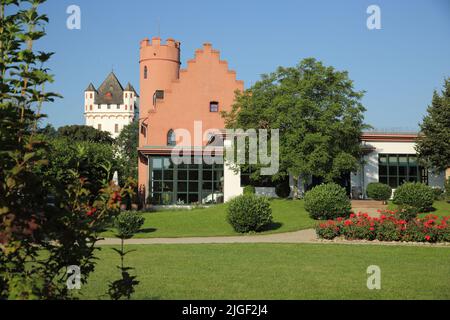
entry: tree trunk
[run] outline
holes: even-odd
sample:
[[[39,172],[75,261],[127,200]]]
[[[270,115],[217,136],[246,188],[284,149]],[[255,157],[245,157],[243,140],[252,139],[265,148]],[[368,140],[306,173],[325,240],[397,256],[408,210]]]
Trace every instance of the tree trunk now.
[[[298,181],[298,176],[293,176],[293,199],[296,200],[299,198]]]

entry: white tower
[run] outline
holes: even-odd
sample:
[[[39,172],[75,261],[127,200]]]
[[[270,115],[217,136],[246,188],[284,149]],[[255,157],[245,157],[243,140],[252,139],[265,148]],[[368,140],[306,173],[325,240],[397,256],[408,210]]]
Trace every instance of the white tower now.
[[[86,124],[100,130],[109,132],[113,138],[117,137],[122,129],[127,125],[138,119],[138,109],[139,97],[133,87],[129,82],[124,90],[113,71],[107,77],[100,87],[96,90],[92,82],[85,91],[85,101],[84,112]]]

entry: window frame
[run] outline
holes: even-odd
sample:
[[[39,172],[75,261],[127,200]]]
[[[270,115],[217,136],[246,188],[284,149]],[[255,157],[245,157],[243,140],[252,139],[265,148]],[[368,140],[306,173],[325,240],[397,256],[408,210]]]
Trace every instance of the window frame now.
[[[209,108],[210,113],[218,113],[219,111],[219,102],[215,101],[210,101]],[[215,108],[213,111],[213,106],[215,106]]]

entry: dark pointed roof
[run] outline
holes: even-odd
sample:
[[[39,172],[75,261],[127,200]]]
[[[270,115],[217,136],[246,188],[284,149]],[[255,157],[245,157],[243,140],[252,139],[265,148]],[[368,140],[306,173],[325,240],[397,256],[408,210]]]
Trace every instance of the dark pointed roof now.
[[[85,91],[86,92],[87,92],[91,91],[96,92],[96,90],[93,84],[91,82]]]
[[[125,89],[123,90],[126,91],[133,92],[138,96],[137,92],[136,91],[132,85],[128,82],[128,83]]]
[[[94,104],[119,104],[117,105],[123,104],[123,93],[124,89],[117,78],[113,72],[111,72],[104,81],[99,88],[97,98]]]

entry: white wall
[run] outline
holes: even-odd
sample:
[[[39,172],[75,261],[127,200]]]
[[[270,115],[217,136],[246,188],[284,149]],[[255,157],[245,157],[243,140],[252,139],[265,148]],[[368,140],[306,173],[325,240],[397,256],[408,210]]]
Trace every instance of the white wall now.
[[[233,168],[231,164],[225,162],[224,167],[224,201],[226,202],[230,200],[235,197],[243,194],[243,189],[241,186],[240,171],[236,173]]]
[[[85,124],[98,129],[98,125],[101,124],[102,130],[110,133],[113,138],[117,138],[123,128],[137,119],[138,109],[138,99],[133,92],[133,98],[130,97],[131,92],[127,92],[127,98],[124,93],[124,104],[119,106],[115,105],[109,105],[104,104],[99,106],[99,105],[94,104],[95,93],[93,93],[93,99],[90,98],[90,92],[85,92],[85,108],[87,107],[87,111],[85,110]],[[118,132],[115,132],[115,125],[118,124]],[[93,105],[93,111],[90,110],[90,105]],[[130,106],[133,106],[132,111]]]
[[[351,175],[351,181],[352,187],[356,186],[363,187],[362,190],[364,196],[368,184],[370,183],[379,181],[378,163],[379,154],[416,154],[415,146],[415,142],[371,142],[367,145],[373,146],[375,150],[369,154],[364,156],[364,164],[363,171],[359,170],[358,172]],[[444,173],[440,173],[436,175],[430,172],[429,177],[429,185],[443,187],[444,183]]]

